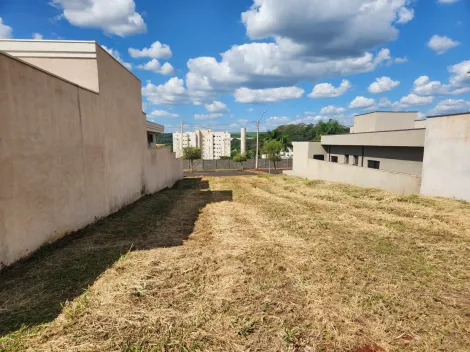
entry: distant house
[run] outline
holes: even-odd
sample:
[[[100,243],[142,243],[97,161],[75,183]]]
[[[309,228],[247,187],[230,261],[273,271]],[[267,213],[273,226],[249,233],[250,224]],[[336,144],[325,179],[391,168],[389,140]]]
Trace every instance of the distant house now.
[[[321,142],[294,142],[294,153],[293,170],[286,173],[307,178],[349,183],[364,187],[377,187],[400,193],[418,193],[470,200],[470,113],[429,117],[425,120],[417,120],[417,112],[373,112],[354,117],[354,124],[350,134],[322,136]]]

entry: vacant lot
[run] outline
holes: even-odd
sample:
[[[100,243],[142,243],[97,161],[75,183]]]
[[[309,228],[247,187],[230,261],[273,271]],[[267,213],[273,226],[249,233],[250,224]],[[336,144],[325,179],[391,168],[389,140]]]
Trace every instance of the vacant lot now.
[[[37,253],[34,257],[0,273],[0,350],[69,351],[438,351],[470,351],[470,204],[451,200],[397,195],[378,190],[279,176],[265,176],[187,179],[174,188],[146,198],[126,209]]]

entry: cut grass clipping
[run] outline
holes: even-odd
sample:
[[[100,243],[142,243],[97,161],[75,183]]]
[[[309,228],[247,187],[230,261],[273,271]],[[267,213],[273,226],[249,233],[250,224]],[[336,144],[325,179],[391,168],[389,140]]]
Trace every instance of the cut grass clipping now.
[[[0,273],[0,351],[246,351],[470,351],[470,205],[466,202],[417,196],[402,196],[379,190],[282,176],[198,178],[186,179],[174,188],[145,198],[120,212],[41,250],[31,258]]]

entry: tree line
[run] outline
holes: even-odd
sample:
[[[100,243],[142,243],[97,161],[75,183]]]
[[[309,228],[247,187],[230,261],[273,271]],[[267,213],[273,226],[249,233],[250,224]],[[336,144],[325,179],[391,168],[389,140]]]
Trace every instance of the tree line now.
[[[337,120],[331,119],[326,122],[321,121],[316,124],[308,124],[282,125],[271,131],[260,133],[260,155],[266,155],[266,159],[271,161],[276,169],[276,162],[281,161],[281,152],[287,152],[292,146],[292,141],[320,141],[322,135],[344,134],[349,132],[349,128],[340,124]],[[241,154],[240,139],[240,133],[232,133],[231,152],[231,157],[223,157],[220,159],[231,159],[236,162],[240,163],[240,167],[245,160],[255,158],[256,148],[256,138],[254,133],[247,134],[246,149],[246,153]],[[183,158],[189,161],[192,169],[192,161],[201,158],[201,148],[189,147],[183,149]],[[162,137],[161,140],[168,140],[167,137]],[[159,143],[158,136],[157,143]]]

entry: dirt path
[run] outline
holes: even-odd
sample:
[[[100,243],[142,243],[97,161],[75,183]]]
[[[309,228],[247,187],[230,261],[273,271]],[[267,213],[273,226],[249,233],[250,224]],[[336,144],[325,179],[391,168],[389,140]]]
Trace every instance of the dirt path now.
[[[381,351],[466,351],[470,349],[470,263],[470,204],[450,200],[394,195],[386,192],[280,176],[262,176],[186,179],[177,187],[146,198],[130,207],[40,252],[36,256],[0,274],[0,345],[7,351],[31,349],[35,351]]]

